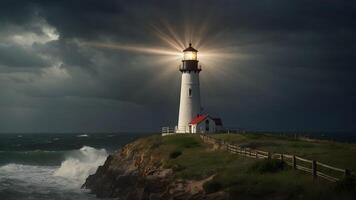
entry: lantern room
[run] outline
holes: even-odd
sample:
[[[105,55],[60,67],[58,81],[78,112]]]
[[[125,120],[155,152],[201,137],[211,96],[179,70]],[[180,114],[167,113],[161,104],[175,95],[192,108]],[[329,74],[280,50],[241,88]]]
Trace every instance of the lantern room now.
[[[180,71],[183,72],[198,72],[198,74],[201,70],[202,69],[198,66],[198,62],[197,55],[198,50],[194,49],[191,44],[192,43],[189,43],[189,47],[184,50],[183,51],[183,61],[182,59],[183,64],[180,67]]]
[[[191,43],[189,43],[189,47],[182,51],[184,52],[183,60],[197,60],[197,53],[198,51],[192,47]]]

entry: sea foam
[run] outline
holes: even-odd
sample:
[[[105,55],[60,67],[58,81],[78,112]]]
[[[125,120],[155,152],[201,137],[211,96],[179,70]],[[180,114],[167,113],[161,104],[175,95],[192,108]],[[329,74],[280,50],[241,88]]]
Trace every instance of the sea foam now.
[[[107,155],[106,149],[97,149],[88,146],[84,146],[79,150],[73,152],[68,155],[66,160],[62,162],[60,167],[54,172],[54,176],[58,176],[70,179],[78,183],[79,184],[83,184],[86,178],[91,174],[95,173],[97,167],[101,165],[105,162]]]
[[[0,166],[0,179],[10,179],[20,181],[24,185],[30,185],[34,184],[39,185],[56,187],[79,188],[84,183],[86,178],[91,174],[95,173],[97,167],[101,165],[105,162],[107,155],[106,149],[97,149],[87,146],[80,148],[82,149],[67,152],[66,159],[62,162],[60,166],[41,166],[31,165],[15,164],[13,163]]]

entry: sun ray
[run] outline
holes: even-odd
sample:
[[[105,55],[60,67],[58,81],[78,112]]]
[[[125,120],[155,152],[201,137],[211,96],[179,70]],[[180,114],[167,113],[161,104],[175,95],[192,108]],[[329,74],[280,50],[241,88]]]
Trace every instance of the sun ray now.
[[[169,49],[158,48],[152,47],[145,47],[136,45],[132,45],[116,44],[110,43],[92,42],[85,42],[81,44],[83,45],[101,48],[106,48],[122,50],[137,52],[139,52],[149,54],[163,55],[174,56],[181,56],[181,53],[178,51],[173,51]]]
[[[199,62],[211,75],[217,74],[227,76],[232,74],[228,72],[233,68],[239,68],[237,64],[240,59],[244,59],[249,55],[244,55],[237,44],[227,43],[225,39],[227,37],[226,30],[219,30],[214,28],[214,22],[216,19],[207,17],[206,18],[196,19],[189,22],[189,18],[183,19],[183,24],[173,25],[163,20],[159,25],[153,24],[149,26],[151,31],[160,41],[154,46],[131,44],[124,44],[108,42],[85,42],[83,45],[99,48],[105,48],[114,49],[122,51],[130,51],[149,56],[155,56],[154,59],[147,57],[150,61],[149,67],[159,67],[165,70],[165,72],[161,71],[160,76],[173,76],[174,72],[177,71],[178,67],[181,63],[182,57],[182,50],[186,48],[189,42],[192,42],[193,46],[199,50],[198,56]]]
[[[186,44],[184,44],[181,37],[180,38],[176,30],[174,30],[174,28],[167,22],[164,23],[166,27],[169,32],[173,37],[175,39],[176,43],[178,43],[182,51],[186,46]]]
[[[184,49],[184,45],[180,40],[178,36],[174,36],[173,34],[173,37],[166,33],[162,31],[162,30],[155,26],[152,26],[154,33],[154,34],[164,42],[175,49],[179,51],[182,51],[180,50]],[[173,31],[172,29],[171,31]]]

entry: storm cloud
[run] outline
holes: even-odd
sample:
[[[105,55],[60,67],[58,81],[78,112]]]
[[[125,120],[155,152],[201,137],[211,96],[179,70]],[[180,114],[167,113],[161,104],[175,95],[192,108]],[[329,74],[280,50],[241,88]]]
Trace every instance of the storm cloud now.
[[[157,32],[169,33],[171,29],[181,38],[191,39],[193,44],[199,39],[202,54],[206,50],[229,52],[229,57],[222,57],[211,62],[200,58],[203,69],[201,76],[202,103],[205,112],[221,117],[226,127],[237,127],[262,130],[333,131],[355,131],[356,105],[356,58],[354,54],[356,50],[356,3],[351,1],[308,0],[246,1],[227,0],[219,1],[142,1],[98,0],[76,1],[69,0],[53,1],[30,0],[16,1],[5,0],[0,4],[0,132],[35,132],[116,131],[158,131],[161,126],[174,126],[177,122],[180,81],[179,62],[163,62],[160,55],[106,48],[99,48],[85,44],[92,42],[168,48],[168,44],[157,37]]]

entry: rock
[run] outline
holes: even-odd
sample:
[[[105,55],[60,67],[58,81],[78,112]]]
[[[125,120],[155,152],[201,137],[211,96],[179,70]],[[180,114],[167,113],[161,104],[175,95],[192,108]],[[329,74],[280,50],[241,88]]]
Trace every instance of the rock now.
[[[211,180],[208,178],[200,181],[184,180],[175,180],[173,170],[171,169],[164,169],[161,164],[162,158],[154,155],[150,155],[145,148],[138,148],[135,142],[125,146],[114,154],[109,156],[103,166],[101,166],[97,169],[96,173],[88,177],[82,187],[88,189],[98,197],[101,198],[117,198],[121,200],[177,200],[181,199],[184,200],[189,199],[193,200],[206,199],[219,199],[223,200],[228,198],[225,192],[216,193],[206,195],[201,185],[207,180]]]

